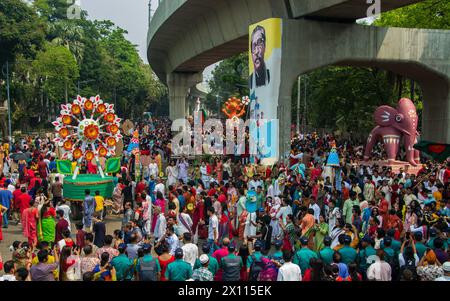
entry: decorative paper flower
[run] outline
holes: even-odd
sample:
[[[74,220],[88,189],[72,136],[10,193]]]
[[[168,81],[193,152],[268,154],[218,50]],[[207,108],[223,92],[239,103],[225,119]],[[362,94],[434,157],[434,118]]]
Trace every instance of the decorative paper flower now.
[[[107,138],[106,142],[109,147],[115,146],[116,145],[116,141],[115,138],[111,137],[110,137],[108,138]]]
[[[73,145],[72,141],[70,140],[66,140],[63,144],[63,146],[65,150],[70,151],[72,149]]]
[[[96,112],[102,114],[106,112],[106,106],[105,104],[102,104],[98,105],[98,106],[96,110]]]
[[[75,104],[73,104],[71,108],[71,113],[74,115],[80,114],[81,112],[81,107],[79,105]]]
[[[88,151],[85,153],[85,157],[87,161],[91,161],[94,157],[94,153],[92,151]]]
[[[67,128],[63,128],[59,130],[59,136],[62,138],[66,138],[69,134],[69,130]]]
[[[62,122],[66,125],[70,125],[72,122],[72,117],[69,115],[63,115],[62,118]]]
[[[115,124],[113,124],[109,126],[109,132],[113,134],[115,134],[119,131],[119,127]]]
[[[84,104],[84,109],[89,111],[93,110],[94,106],[94,103],[90,100],[86,100]]]
[[[108,150],[104,147],[103,146],[99,148],[98,152],[99,156],[103,157],[107,157],[106,156],[108,152]]]
[[[84,134],[87,139],[92,140],[96,140],[99,135],[99,130],[98,126],[91,124],[84,128]]]
[[[78,160],[83,154],[82,150],[78,148],[74,150],[73,153],[73,159]]]
[[[111,113],[107,113],[105,116],[105,120],[110,123],[114,122],[115,118],[115,114]]]

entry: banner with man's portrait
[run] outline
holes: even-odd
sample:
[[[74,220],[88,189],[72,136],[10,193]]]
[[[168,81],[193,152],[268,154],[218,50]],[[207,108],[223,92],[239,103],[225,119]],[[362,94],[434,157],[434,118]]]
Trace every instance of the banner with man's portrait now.
[[[254,146],[258,149],[250,149],[250,153],[258,159],[264,165],[271,165],[278,161],[279,153],[279,125],[277,113],[281,75],[282,37],[282,20],[277,18],[270,18],[250,26],[249,31],[249,77],[250,97],[251,101],[250,106],[250,119],[256,120],[250,128],[251,138],[255,139]]]

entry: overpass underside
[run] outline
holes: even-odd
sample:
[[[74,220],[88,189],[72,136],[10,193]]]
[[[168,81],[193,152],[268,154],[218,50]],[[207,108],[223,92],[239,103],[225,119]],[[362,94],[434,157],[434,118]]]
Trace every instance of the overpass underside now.
[[[357,25],[353,21],[366,16],[368,7],[365,0],[217,0],[213,1],[193,0],[173,0],[195,7],[202,13],[187,24],[185,29],[178,27],[176,37],[163,37],[162,33],[154,29],[149,34],[149,61],[160,79],[169,85],[171,119],[184,118],[186,114],[185,99],[189,88],[202,80],[201,74],[206,66],[231,56],[248,50],[248,26],[268,18],[278,17],[283,20],[281,79],[278,101],[278,117],[280,121],[279,152],[283,157],[290,149],[291,107],[292,88],[299,75],[330,65],[363,66],[376,66],[411,78],[420,84],[424,93],[423,127],[422,138],[437,142],[450,143],[450,31],[438,30],[391,28]],[[382,12],[420,1],[414,0],[382,1]],[[173,13],[179,17],[186,12],[192,13],[196,10],[183,11],[183,5]],[[161,29],[168,27],[162,23]]]

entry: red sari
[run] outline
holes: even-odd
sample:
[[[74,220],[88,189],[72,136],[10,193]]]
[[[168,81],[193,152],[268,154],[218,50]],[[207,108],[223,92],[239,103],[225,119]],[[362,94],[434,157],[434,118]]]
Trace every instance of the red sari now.
[[[38,209],[34,207],[30,207],[30,208],[25,209],[22,214],[22,218],[23,234],[28,240],[29,245],[32,246],[36,244],[37,242],[37,223],[36,218],[38,215]]]
[[[197,233],[197,228],[199,224],[200,220],[205,220],[205,206],[203,201],[197,201],[196,205],[194,209],[193,216],[193,220],[192,231],[194,234]]]

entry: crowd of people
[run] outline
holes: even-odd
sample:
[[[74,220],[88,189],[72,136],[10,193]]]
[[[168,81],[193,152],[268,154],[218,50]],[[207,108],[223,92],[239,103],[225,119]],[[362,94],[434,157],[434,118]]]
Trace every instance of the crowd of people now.
[[[292,152],[287,163],[281,162],[273,166],[263,166],[231,156],[212,157],[208,159],[170,158],[169,120],[154,118],[150,126],[138,126],[143,137],[140,142],[141,155],[148,158],[145,164],[136,164],[134,154],[124,154],[120,173],[114,174],[116,183],[112,198],[112,213],[120,216],[122,227],[111,232],[105,219],[106,211],[105,198],[97,191],[86,190],[83,205],[83,220],[72,220],[70,203],[65,200],[61,175],[54,175],[56,166],[56,150],[50,139],[24,139],[13,145],[11,152],[5,151],[4,166],[0,181],[1,222],[4,230],[12,222],[22,227],[24,240],[14,242],[11,247],[11,260],[2,254],[3,281],[293,281],[450,281],[449,241],[450,195],[450,161],[442,163],[427,161],[416,175],[402,169],[393,173],[392,168],[360,163],[362,150],[345,141],[337,141],[330,135],[296,135],[292,140]],[[327,164],[332,153],[339,158],[339,166]],[[0,229],[0,242],[4,234]]]

